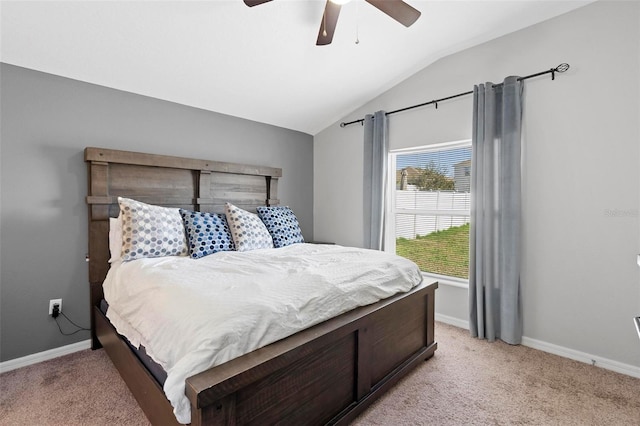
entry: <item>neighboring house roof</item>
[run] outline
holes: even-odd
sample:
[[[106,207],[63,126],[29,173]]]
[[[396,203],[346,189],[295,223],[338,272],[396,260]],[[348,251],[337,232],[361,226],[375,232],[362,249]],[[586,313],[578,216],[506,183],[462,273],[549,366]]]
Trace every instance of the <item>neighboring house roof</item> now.
[[[471,165],[471,159],[467,159],[469,160],[465,160],[458,163],[454,164],[454,167],[469,166]]]

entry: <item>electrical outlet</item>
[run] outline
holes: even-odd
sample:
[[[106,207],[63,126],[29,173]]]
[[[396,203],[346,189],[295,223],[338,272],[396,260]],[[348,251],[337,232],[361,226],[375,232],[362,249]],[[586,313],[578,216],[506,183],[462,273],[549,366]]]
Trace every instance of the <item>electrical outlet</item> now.
[[[62,310],[62,299],[51,299],[49,303],[49,307],[48,314],[51,315],[52,315],[53,311],[53,307],[57,304],[59,308],[59,311],[61,314]]]

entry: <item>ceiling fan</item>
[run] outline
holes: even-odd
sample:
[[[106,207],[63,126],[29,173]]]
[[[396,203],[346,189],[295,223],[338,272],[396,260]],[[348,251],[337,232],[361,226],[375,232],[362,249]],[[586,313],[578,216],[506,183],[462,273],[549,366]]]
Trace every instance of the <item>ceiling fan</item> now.
[[[413,24],[422,13],[402,0],[364,0],[392,18],[407,27]],[[350,0],[327,0],[317,39],[316,45],[326,45],[331,43],[335,30],[340,11],[342,5]],[[243,0],[247,6],[251,7],[272,1],[273,0]]]

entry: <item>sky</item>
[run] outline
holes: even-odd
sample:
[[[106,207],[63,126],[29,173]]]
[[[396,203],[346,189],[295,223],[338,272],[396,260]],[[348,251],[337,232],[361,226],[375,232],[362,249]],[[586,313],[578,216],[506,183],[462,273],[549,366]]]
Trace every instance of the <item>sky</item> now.
[[[396,159],[396,170],[400,170],[406,167],[424,168],[433,161],[448,177],[454,177],[454,172],[453,165],[463,161],[471,159],[471,146],[442,150],[437,150],[420,153],[401,154],[397,154]]]

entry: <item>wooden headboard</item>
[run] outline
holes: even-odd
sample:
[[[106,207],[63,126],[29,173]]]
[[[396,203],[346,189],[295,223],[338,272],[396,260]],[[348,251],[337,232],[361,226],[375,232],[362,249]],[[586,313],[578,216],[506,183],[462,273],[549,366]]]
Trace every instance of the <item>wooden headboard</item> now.
[[[278,178],[282,176],[282,169],[276,168],[176,157],[89,147],[85,149],[85,160],[88,166],[88,194],[86,199],[89,210],[89,237],[88,248],[89,280],[91,287],[91,307],[95,306],[103,296],[102,285],[109,268],[108,260],[110,256],[108,244],[109,217],[117,217],[119,210],[117,198],[122,196],[150,204],[172,207],[179,207],[197,211],[222,213],[226,201],[253,212],[257,206],[278,204],[277,191]]]

